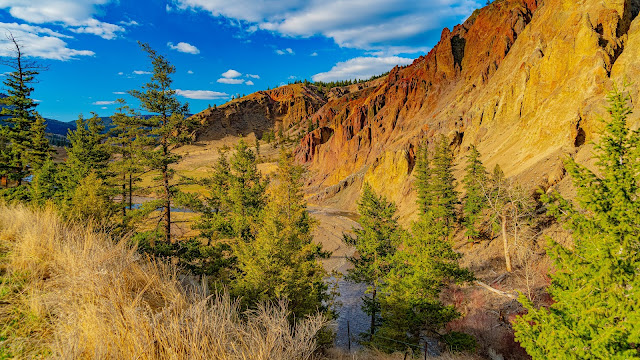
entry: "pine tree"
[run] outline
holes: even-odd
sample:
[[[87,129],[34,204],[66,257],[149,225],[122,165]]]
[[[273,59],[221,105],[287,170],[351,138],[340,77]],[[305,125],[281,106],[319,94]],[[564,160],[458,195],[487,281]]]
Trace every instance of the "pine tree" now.
[[[107,136],[103,120],[96,114],[92,112],[92,117],[86,120],[81,114],[75,124],[75,130],[70,131],[67,137],[70,145],[65,148],[68,156],[66,164],[71,176],[71,186],[77,184],[79,180],[87,176],[90,172],[95,171],[100,178],[104,180],[108,175],[106,170],[111,156],[110,147],[105,143]]]
[[[144,126],[146,122],[142,117],[137,115],[126,103],[124,99],[117,99],[118,107],[115,114],[111,117],[112,127],[108,141],[112,148],[111,152],[117,157],[109,164],[111,171],[115,177],[112,181],[116,187],[120,188],[122,223],[127,222],[127,207],[130,212],[133,208],[133,195],[136,183],[140,180],[138,174],[142,172],[142,159],[144,155],[143,147],[147,139],[144,135]]]
[[[180,157],[173,151],[177,147],[191,141],[191,130],[193,126],[193,120],[186,118],[188,111],[188,104],[181,104],[177,99],[176,91],[171,88],[172,82],[171,75],[175,73],[175,68],[164,56],[160,55],[147,44],[139,44],[151,60],[153,67],[153,74],[150,81],[142,87],[142,90],[132,90],[128,93],[139,100],[142,108],[146,111],[155,115],[149,119],[148,125],[151,135],[148,139],[152,142],[149,147],[147,164],[150,169],[160,173],[159,177],[155,179],[162,190],[160,201],[150,201],[145,208],[145,213],[161,206],[163,210],[163,234],[165,243],[171,243],[171,229],[172,225],[171,212],[172,202],[179,191],[173,180],[175,173],[171,166],[179,161]]]
[[[571,159],[566,160],[566,167],[577,190],[575,203],[556,194],[546,197],[550,213],[562,221],[572,234],[574,242],[573,248],[566,248],[555,242],[550,243],[549,253],[556,265],[557,271],[551,275],[552,282],[548,290],[554,301],[549,308],[536,308],[522,295],[521,300],[529,313],[520,317],[515,322],[516,338],[534,359],[558,358],[563,359],[640,359],[640,261],[640,187],[638,181],[640,173],[640,133],[628,130],[627,119],[632,110],[628,105],[631,101],[628,94],[615,89],[608,95],[610,120],[595,150],[598,171],[593,171]]]
[[[76,129],[69,132],[68,137],[70,146],[65,148],[67,152],[68,157],[59,175],[61,187],[60,201],[64,215],[75,220],[86,220],[91,218],[96,221],[107,220],[113,213],[114,209],[111,190],[104,181],[111,175],[107,170],[111,155],[109,146],[105,141],[107,137],[103,120],[94,113],[91,118],[85,119],[81,114],[76,122]]]
[[[467,160],[466,173],[463,182],[465,193],[463,200],[463,224],[466,229],[465,235],[471,239],[476,238],[479,234],[476,225],[478,219],[482,212],[486,207],[486,200],[484,196],[482,188],[486,182],[487,178],[487,173],[480,159],[480,154],[474,145],[471,148]]]
[[[367,285],[366,295],[362,298],[364,302],[363,309],[370,317],[370,326],[369,341],[373,342],[377,324],[380,319],[380,300],[378,296],[378,292],[383,283],[385,277],[390,272],[392,257],[401,243],[405,233],[398,223],[396,213],[397,209],[394,203],[387,201],[384,197],[376,195],[369,185],[365,182],[361,197],[358,203],[359,218],[358,222],[362,228],[354,228],[355,237],[345,234],[345,243],[355,247],[358,256],[346,258],[354,267],[348,271],[346,278],[350,281]]]
[[[329,255],[322,251],[321,245],[313,243],[312,230],[314,223],[307,211],[302,189],[304,170],[301,166],[294,164],[293,155],[289,152],[282,152],[278,164],[275,183],[272,189],[259,232],[254,240],[238,241],[235,246],[240,273],[234,287],[234,292],[241,297],[248,306],[252,307],[261,302],[285,298],[289,304],[289,308],[295,319],[301,319],[318,311],[327,312],[327,302],[330,298],[327,284],[323,281],[327,274],[319,260]]]
[[[430,162],[428,150],[426,143],[425,143],[417,147],[415,171],[418,207],[421,214],[426,214],[431,208],[433,201],[430,184],[431,184],[431,179]]]
[[[22,181],[30,172],[29,154],[33,148],[34,133],[33,128],[39,117],[36,111],[37,103],[30,97],[34,89],[32,85],[36,80],[35,78],[43,68],[34,62],[26,59],[18,41],[10,34],[7,39],[14,45],[14,56],[7,60],[2,60],[0,64],[11,67],[13,71],[8,74],[3,82],[7,89],[8,97],[4,99],[5,106],[0,114],[6,117],[2,120],[6,125],[2,126],[5,138],[9,145],[5,150],[4,155],[8,161],[8,165],[4,171],[9,174],[11,179],[16,180],[19,186]]]
[[[51,155],[52,149],[49,141],[46,136],[46,124],[45,119],[38,115],[31,126],[31,147],[27,154],[27,160],[33,171],[39,170],[45,163],[51,159]]]
[[[456,205],[458,202],[458,195],[455,189],[456,185],[455,178],[453,174],[453,155],[449,147],[449,143],[443,135],[437,143],[432,161],[431,180],[429,186],[432,198],[432,204],[431,211],[434,218],[444,224],[448,229],[452,229],[456,219]]]
[[[418,344],[422,333],[426,330],[431,336],[437,335],[437,331],[460,315],[452,305],[444,305],[440,300],[440,293],[448,285],[454,283],[460,284],[471,281],[474,277],[470,271],[460,267],[459,262],[461,255],[455,252],[447,237],[448,231],[444,224],[433,219],[429,214],[425,214],[413,226],[412,232],[403,238],[403,243],[399,250],[392,256],[392,265],[389,272],[385,277],[381,291],[381,303],[382,325],[379,330],[379,337],[375,342],[385,348],[404,350],[402,343]]]

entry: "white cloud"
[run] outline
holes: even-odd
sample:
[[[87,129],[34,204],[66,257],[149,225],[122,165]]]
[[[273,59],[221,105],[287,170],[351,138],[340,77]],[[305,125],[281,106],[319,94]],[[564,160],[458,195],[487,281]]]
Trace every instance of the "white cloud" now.
[[[254,81],[248,80],[250,81],[246,81],[245,84],[251,86],[256,85],[252,82]]]
[[[221,78],[217,80],[218,83],[229,84],[240,84],[244,83],[245,80],[243,79],[223,78]]]
[[[131,20],[127,21],[120,21],[119,24],[126,26],[137,26],[141,25],[136,21],[134,20]]]
[[[123,32],[125,29],[121,26],[103,22],[93,19],[87,20],[85,25],[69,29],[76,33],[83,33],[96,35],[108,40],[114,39],[117,35],[118,32]]]
[[[101,107],[101,109],[105,110],[109,108],[106,107],[105,106]]]
[[[134,69],[133,74],[138,75],[147,75],[152,74],[152,73],[148,71],[139,70],[135,70]]]
[[[285,55],[289,54],[290,55],[294,55],[295,53],[291,48],[288,48],[284,49],[276,49],[275,52],[279,55]]]
[[[310,54],[310,56],[314,57],[318,56],[318,53],[316,52],[312,52],[314,53]]]
[[[297,78],[297,76],[293,75],[291,75],[287,78],[290,80],[298,79]]]
[[[30,23],[40,24],[51,23],[61,24],[70,30],[77,33],[84,33],[97,35],[105,39],[112,39],[117,37],[117,33],[126,31],[122,26],[103,22],[98,20],[93,16],[99,11],[99,7],[111,2],[111,0],[31,0],[27,1],[23,0],[0,0],[0,8],[8,8],[11,15],[15,18],[23,20]]]
[[[118,76],[119,74],[120,76],[124,75],[124,72],[118,72]]]
[[[232,79],[232,78],[236,78],[242,76],[242,73],[232,69],[230,69],[220,75],[222,75],[222,77]]]
[[[246,74],[245,76],[250,78],[259,79],[260,79],[260,76],[255,74]]]
[[[199,54],[200,50],[196,47],[188,43],[184,42],[180,42],[176,45],[175,46],[172,42],[168,42],[167,45],[170,48],[179,52],[191,54]]]
[[[95,52],[88,50],[80,50],[69,48],[67,43],[61,39],[70,37],[46,28],[26,24],[8,23],[0,23],[0,33],[5,32],[11,32],[15,38],[22,46],[25,56],[39,58],[65,61],[74,59],[80,56],[94,56]],[[0,56],[13,56],[13,44],[4,36],[0,35]]]
[[[358,57],[342,62],[337,63],[332,69],[327,72],[316,74],[311,78],[315,81],[331,81],[351,79],[367,79],[375,75],[378,75],[390,70],[397,65],[407,65],[413,62],[413,59],[391,56],[393,57]]]
[[[113,94],[120,95],[126,95],[126,92],[118,91],[114,92],[113,93]]]
[[[187,74],[191,74],[190,75],[195,73],[191,70],[189,70],[188,69]]]
[[[177,89],[175,94],[189,99],[204,100],[225,99],[229,97],[227,93],[205,90],[185,90]]]
[[[223,77],[217,80],[218,83],[237,85],[238,84],[243,84],[246,80],[238,78],[244,75],[236,70],[230,69],[220,75]]]
[[[112,105],[116,103],[115,101],[95,101],[95,102],[91,104],[95,105]]]
[[[453,21],[461,21],[467,17],[476,9],[484,5],[484,0],[430,0],[418,1],[396,0],[288,0],[276,1],[254,0],[173,0],[177,8],[205,11],[214,16],[219,16],[256,26],[261,29],[271,31],[285,36],[306,37],[321,35],[333,39],[339,46],[373,51],[381,51],[387,54],[426,52],[426,45],[438,40],[441,27]]]

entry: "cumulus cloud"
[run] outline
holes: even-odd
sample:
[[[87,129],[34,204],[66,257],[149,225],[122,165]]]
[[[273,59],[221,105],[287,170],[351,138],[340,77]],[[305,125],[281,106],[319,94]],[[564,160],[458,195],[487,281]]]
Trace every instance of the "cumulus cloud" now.
[[[235,85],[244,83],[244,79],[237,79],[225,78],[221,78],[217,80],[218,83],[229,84]]]
[[[114,92],[113,93],[113,94],[120,95],[126,95],[126,92],[118,91]]]
[[[199,54],[200,50],[196,47],[188,43],[184,42],[180,42],[176,45],[175,46],[172,42],[168,42],[167,45],[170,48],[179,52],[191,54]]]
[[[20,19],[33,24],[39,24],[52,23],[61,24],[76,33],[94,34],[105,39],[112,39],[116,37],[118,33],[126,31],[124,27],[118,25],[100,21],[95,18],[94,14],[98,12],[100,6],[105,5],[112,0],[57,0],[53,1],[49,0],[0,0],[0,8],[8,8],[11,15],[15,18]]]
[[[193,74],[195,73],[191,70],[188,70],[187,73],[191,75],[192,74]]]
[[[245,76],[250,78],[259,79],[260,79],[260,76],[255,74],[246,74]]]
[[[134,69],[133,74],[138,75],[147,75],[152,74],[151,72],[142,70],[135,70]]]
[[[245,83],[245,80],[240,78],[243,74],[235,70],[231,69],[230,69],[225,72],[221,74],[222,78],[220,78],[216,81],[219,83],[225,84],[236,85]]]
[[[311,78],[315,81],[323,81],[327,82],[340,80],[353,79],[367,79],[375,75],[378,75],[390,70],[397,65],[407,65],[413,62],[413,59],[391,56],[393,57],[358,57],[342,62],[337,63],[332,69],[326,72],[316,74]]]
[[[316,52],[314,52],[309,55],[313,57],[319,56],[318,55],[318,53]]]
[[[177,89],[176,92],[177,95],[190,99],[201,100],[206,100],[225,99],[229,97],[227,93],[205,90],[185,90]]]
[[[236,78],[242,76],[242,73],[232,69],[230,69],[220,75],[225,78]]]
[[[394,0],[289,0],[275,1],[253,0],[173,0],[176,7],[185,10],[207,11],[212,15],[233,19],[286,36],[310,37],[316,35],[321,35],[333,39],[339,46],[381,52],[386,54],[411,53],[426,51],[426,45],[439,38],[439,30],[446,24],[452,21],[460,21],[467,17],[477,8],[485,4],[483,0],[440,0],[418,1]]]
[[[290,55],[294,55],[295,53],[291,48],[288,48],[284,49],[276,49],[275,52],[279,55],[285,55],[289,54]]]
[[[71,37],[59,33],[47,28],[25,24],[9,23],[0,23],[0,30],[11,32],[18,41],[20,43],[29,45],[23,47],[25,56],[37,58],[66,61],[74,59],[80,56],[94,56],[95,52],[88,50],[81,50],[69,48],[67,43],[63,39]],[[14,45],[5,37],[0,35],[0,56],[13,56]]]
[[[116,103],[115,101],[95,101],[95,102],[91,104],[95,105],[112,105]]]
[[[255,85],[254,84],[253,81],[249,80],[250,81],[246,81],[245,84],[251,86]]]

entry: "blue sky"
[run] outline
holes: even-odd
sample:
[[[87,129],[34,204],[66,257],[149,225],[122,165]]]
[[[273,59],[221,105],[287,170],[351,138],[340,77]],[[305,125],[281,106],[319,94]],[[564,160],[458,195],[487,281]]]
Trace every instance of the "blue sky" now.
[[[188,101],[193,113],[200,111],[210,104],[222,104],[235,94],[247,94],[298,79],[326,81],[368,77],[387,71],[397,64],[404,65],[427,52],[438,41],[443,28],[463,22],[484,0],[135,0],[0,0],[0,32],[13,34],[20,42],[25,53],[50,68],[40,75],[33,97],[39,101],[38,111],[45,117],[66,121],[75,120],[80,113],[87,115],[92,111],[107,117],[115,111],[114,101],[120,97],[133,101],[125,92],[139,87],[149,79],[150,64],[136,41],[146,42],[169,59],[177,68],[173,83],[183,101]],[[11,46],[0,33],[0,56],[10,55]],[[0,73],[7,72],[9,68],[0,68]]]

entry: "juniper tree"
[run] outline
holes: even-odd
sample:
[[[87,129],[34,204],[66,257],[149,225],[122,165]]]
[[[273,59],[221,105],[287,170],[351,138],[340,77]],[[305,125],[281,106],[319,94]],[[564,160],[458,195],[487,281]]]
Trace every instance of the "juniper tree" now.
[[[154,115],[150,118],[148,124],[151,143],[147,154],[146,164],[151,170],[159,172],[159,176],[154,179],[161,189],[159,200],[147,203],[145,207],[146,213],[159,207],[163,207],[163,236],[166,243],[171,243],[171,230],[172,226],[171,209],[175,196],[180,192],[174,180],[175,171],[170,166],[180,161],[180,156],[174,152],[175,148],[190,141],[193,121],[186,118],[189,109],[188,104],[181,104],[177,99],[176,91],[171,88],[172,82],[171,75],[175,73],[175,67],[163,56],[159,54],[148,45],[140,43],[141,48],[146,52],[152,63],[153,68],[151,80],[143,86],[141,90],[130,90],[129,94],[139,100],[142,109]]]
[[[312,229],[314,222],[307,211],[302,189],[304,169],[299,165],[295,165],[292,153],[283,151],[278,162],[278,169],[275,176],[276,180],[270,194],[268,204],[265,210],[260,229],[254,240],[239,240],[234,247],[240,272],[234,286],[234,292],[241,297],[245,304],[252,307],[261,302],[286,299],[295,319],[301,319],[318,311],[326,312],[329,298],[328,287],[324,280],[327,274],[319,260],[329,255],[322,251],[321,245],[313,243]]]
[[[463,198],[463,224],[466,229],[465,235],[470,239],[477,237],[479,233],[476,227],[478,218],[486,207],[486,200],[482,190],[483,185],[487,179],[487,173],[480,159],[480,154],[473,144],[467,157],[467,165],[465,169],[465,176],[462,181],[463,183],[465,194]]]
[[[20,185],[24,177],[29,174],[29,153],[33,149],[34,125],[38,120],[38,115],[36,111],[37,103],[30,97],[34,90],[33,85],[36,81],[36,77],[43,68],[36,63],[26,59],[21,46],[11,33],[7,38],[13,45],[13,56],[8,59],[3,59],[0,64],[10,67],[14,70],[7,74],[3,83],[5,85],[8,97],[4,99],[5,106],[0,114],[6,117],[2,120],[6,125],[2,126],[5,138],[9,146],[5,151],[5,156],[8,161],[5,171]]]
[[[628,129],[627,118],[631,111],[629,94],[615,89],[608,95],[610,119],[599,142],[595,145],[596,171],[592,170],[570,158],[566,162],[566,168],[578,192],[575,201],[568,200],[556,193],[544,197],[550,212],[570,230],[573,238],[573,247],[567,248],[554,241],[550,243],[548,252],[554,261],[557,271],[551,275],[552,281],[548,291],[554,302],[548,307],[537,308],[522,295],[520,299],[529,312],[518,318],[514,326],[516,338],[534,359],[556,358],[561,359],[640,359],[640,263],[640,187],[638,181],[640,173],[640,133]]]
[[[347,272],[346,279],[352,282],[366,284],[367,288],[363,301],[363,309],[370,317],[370,326],[369,341],[373,341],[377,324],[380,319],[380,300],[377,294],[385,279],[391,270],[392,257],[401,243],[405,233],[398,223],[396,213],[397,209],[395,204],[376,194],[366,182],[363,187],[362,193],[358,206],[360,228],[354,228],[355,237],[348,235],[344,236],[345,242],[356,248],[357,256],[346,258],[354,267]]]

